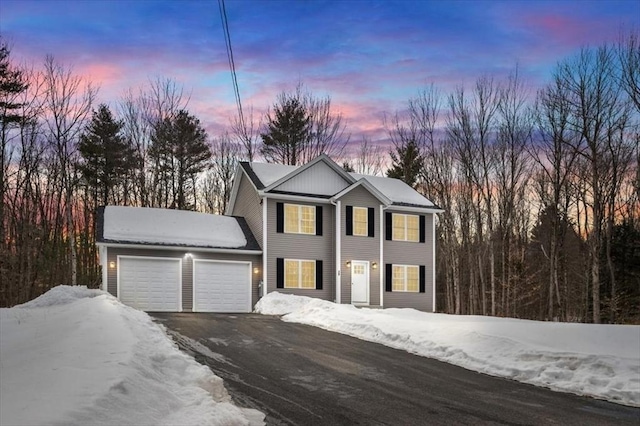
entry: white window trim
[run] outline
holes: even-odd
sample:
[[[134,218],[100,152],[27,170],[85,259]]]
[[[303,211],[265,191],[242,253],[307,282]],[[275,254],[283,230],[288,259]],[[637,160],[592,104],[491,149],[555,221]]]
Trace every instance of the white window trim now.
[[[392,277],[391,275],[392,283],[392,292],[398,292],[419,293],[420,291],[420,265],[395,264],[392,264]],[[407,276],[408,278],[407,269],[409,267],[416,267],[418,274],[418,289],[415,291],[407,290]],[[402,290],[397,290],[393,288],[394,274],[394,267],[404,267],[404,285]]]
[[[309,290],[316,289],[317,283],[316,281],[317,277],[317,264],[316,260],[310,259],[292,259],[284,258],[283,277],[283,288],[288,289],[296,289]],[[313,262],[314,266],[313,283],[313,287],[302,287],[302,262]],[[298,262],[298,287],[287,287],[287,269],[286,265],[288,261]]]
[[[355,236],[361,236],[368,237],[368,208],[366,207],[359,207],[353,206],[352,209],[353,209],[352,220],[352,231],[353,229],[352,235]],[[356,233],[355,219],[356,215],[355,214],[356,210],[364,210],[365,212],[365,232],[361,234]]]
[[[316,235],[317,223],[316,210],[315,206],[309,205],[296,204],[288,203],[284,203],[284,219],[284,233],[293,234],[312,235]],[[287,217],[286,212],[287,210],[287,206],[297,207],[298,211],[298,215],[297,232],[287,231]],[[302,229],[302,208],[312,208],[314,217],[313,224],[313,228],[311,232],[304,232]]]
[[[392,225],[392,239],[393,241],[416,242],[420,242],[420,230],[419,226],[420,222],[419,215],[411,214],[392,213],[392,219],[391,217]],[[408,239],[407,224],[408,222],[406,218],[410,216],[417,217],[418,219],[418,236],[417,240],[412,240]],[[395,229],[394,222],[394,216],[400,216],[404,217],[404,232],[405,238],[401,239],[395,238],[393,230]]]

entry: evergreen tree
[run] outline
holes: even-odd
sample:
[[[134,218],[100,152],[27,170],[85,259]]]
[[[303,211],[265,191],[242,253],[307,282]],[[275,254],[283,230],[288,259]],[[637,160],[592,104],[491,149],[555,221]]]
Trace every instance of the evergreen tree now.
[[[393,178],[401,179],[410,186],[415,188],[423,166],[423,157],[416,142],[412,140],[410,140],[403,144],[396,145],[395,152],[391,150],[390,154],[392,161],[392,166],[387,172],[387,176]]]
[[[156,191],[156,205],[184,210],[189,209],[194,209],[196,204],[195,193],[197,175],[205,170],[212,155],[209,146],[206,142],[207,134],[201,125],[199,120],[184,110],[180,110],[174,117],[164,119],[156,128],[153,135],[149,155],[153,162],[152,166]]]
[[[16,97],[25,91],[28,87],[27,81],[21,70],[13,68],[9,59],[10,51],[9,47],[0,39],[0,124],[2,127],[2,133],[4,133],[6,128],[13,123],[18,123],[22,120],[22,116],[18,112],[22,105],[16,101]]]
[[[310,131],[310,117],[302,101],[299,96],[283,94],[279,98],[278,102],[274,106],[274,115],[267,114],[267,132],[261,134],[263,142],[261,149],[261,153],[268,162],[272,162],[290,165],[297,165],[302,159],[302,153]]]
[[[101,104],[94,113],[91,121],[80,138],[78,149],[83,159],[78,167],[86,184],[94,195],[94,202],[104,204],[115,203],[115,190],[138,165],[136,151],[133,147],[122,135],[123,122],[115,120],[108,106]]]

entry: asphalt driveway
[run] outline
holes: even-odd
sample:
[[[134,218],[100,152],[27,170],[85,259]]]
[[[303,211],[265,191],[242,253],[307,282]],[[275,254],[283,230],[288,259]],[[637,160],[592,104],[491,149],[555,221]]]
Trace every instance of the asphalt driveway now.
[[[179,346],[224,379],[225,385],[237,405],[259,409],[265,413],[268,425],[378,425],[457,425],[505,424],[516,425],[640,425],[640,410],[592,399],[562,393],[476,373],[444,363],[313,327],[283,322],[278,318],[252,314],[230,315],[218,314],[152,313],[158,322],[166,326]]]

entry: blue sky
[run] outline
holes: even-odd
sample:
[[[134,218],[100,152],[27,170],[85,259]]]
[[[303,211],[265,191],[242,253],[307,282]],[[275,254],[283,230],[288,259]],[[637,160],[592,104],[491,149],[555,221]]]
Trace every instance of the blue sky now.
[[[615,42],[623,31],[640,27],[640,0],[558,1],[225,1],[243,106],[264,112],[282,90],[292,90],[300,80],[317,95],[331,95],[336,111],[342,111],[353,140],[359,141],[362,134],[376,142],[385,140],[382,117],[404,107],[407,99],[432,82],[446,92],[457,85],[469,85],[485,73],[501,79],[517,66],[533,92],[546,82],[556,63],[575,53],[581,46]],[[100,85],[99,100],[113,106],[127,88],[138,88],[157,76],[168,77],[178,81],[192,97],[188,109],[202,120],[213,137],[224,131],[236,111],[217,0],[197,1],[55,1],[1,0],[0,5],[0,33],[11,46],[14,60],[39,65],[48,54]]]

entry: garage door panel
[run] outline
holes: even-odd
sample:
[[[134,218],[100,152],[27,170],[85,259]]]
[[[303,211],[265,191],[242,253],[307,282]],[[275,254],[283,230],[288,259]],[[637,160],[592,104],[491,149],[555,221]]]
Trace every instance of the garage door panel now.
[[[144,311],[162,311],[173,312],[180,311],[180,299],[181,263],[179,259],[132,257],[124,257],[119,259],[119,298],[123,303]]]
[[[194,311],[199,312],[250,312],[251,264],[245,263],[195,261],[194,266]]]

